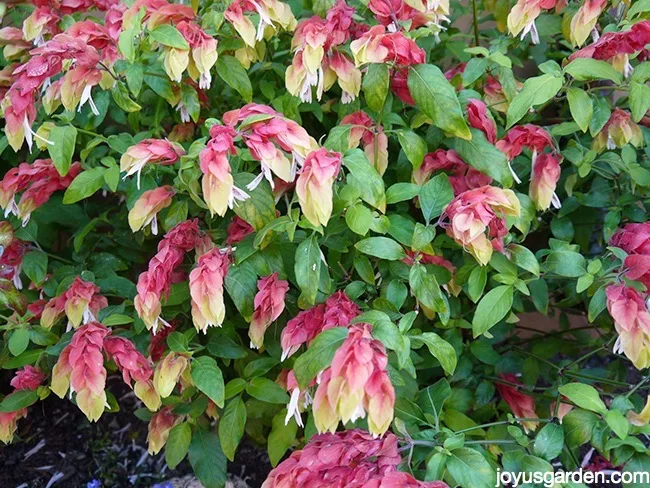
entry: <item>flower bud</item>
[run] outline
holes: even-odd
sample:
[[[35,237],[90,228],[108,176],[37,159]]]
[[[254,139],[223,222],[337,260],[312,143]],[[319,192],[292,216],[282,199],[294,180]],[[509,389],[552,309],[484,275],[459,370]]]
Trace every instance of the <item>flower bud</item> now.
[[[341,154],[337,152],[328,152],[325,148],[312,152],[307,157],[297,181],[296,190],[303,213],[313,226],[326,226],[332,213],[333,191],[332,186],[340,170],[341,164]]]
[[[571,21],[570,32],[570,41],[575,46],[582,46],[590,35],[595,27],[599,17],[605,8],[608,2],[607,0],[585,0],[578,11],[573,17]]]
[[[148,451],[150,455],[155,455],[164,447],[169,436],[171,429],[181,421],[181,417],[174,414],[171,406],[167,406],[158,412],[154,414],[149,423],[148,428],[148,434],[147,438],[148,444]]]
[[[561,207],[559,199],[555,193],[556,186],[561,174],[560,164],[562,156],[550,153],[545,153],[537,157],[532,169],[532,173],[529,188],[529,194],[537,209],[543,211],[547,210],[552,204],[556,209]]]
[[[643,136],[640,128],[636,123],[632,121],[629,112],[616,108],[603,128],[593,140],[592,145],[592,149],[600,152],[606,149],[622,148],[628,144],[631,144],[636,147],[641,147],[643,143]]]
[[[521,393],[516,387],[506,384],[497,382],[495,385],[498,392],[510,408],[515,417],[520,418],[534,419],[538,417],[535,411],[535,401],[533,397]],[[532,420],[522,422],[525,431],[530,432],[535,431],[540,422]],[[515,375],[511,374],[501,374],[501,378],[509,383],[520,385],[520,383]]]
[[[641,370],[650,366],[650,314],[646,308],[644,299],[635,289],[621,285],[609,285],[606,290],[608,311],[614,320],[615,328],[619,335],[614,347],[614,352],[623,352],[632,362],[637,369]]]
[[[154,373],[153,385],[156,391],[162,398],[166,398],[171,395],[182,374],[189,365],[187,357],[172,351],[157,365]]]
[[[133,207],[129,212],[128,217],[129,224],[133,232],[136,232],[150,224],[152,232],[155,236],[158,233],[157,214],[162,210],[170,205],[173,197],[176,192],[171,186],[166,185],[153,190],[145,191],[136,202]]]
[[[159,139],[146,139],[128,148],[122,156],[120,160],[120,172],[126,172],[125,177],[137,174],[137,186],[140,187],[140,175],[142,170],[146,164],[172,165],[178,161],[185,152],[181,146],[167,140]]]
[[[279,317],[283,311],[285,306],[285,296],[289,288],[288,281],[278,279],[278,274],[277,272],[259,280],[257,284],[259,290],[255,297],[254,302],[255,310],[251,320],[249,331],[249,336],[251,340],[251,347],[258,349],[262,348],[265,332],[269,325]]]
[[[190,274],[189,281],[190,293],[192,300],[192,319],[197,331],[206,333],[208,327],[221,326],[225,316],[225,310],[223,296],[223,284],[230,262],[229,251],[223,251],[214,247],[198,259],[197,267]]]

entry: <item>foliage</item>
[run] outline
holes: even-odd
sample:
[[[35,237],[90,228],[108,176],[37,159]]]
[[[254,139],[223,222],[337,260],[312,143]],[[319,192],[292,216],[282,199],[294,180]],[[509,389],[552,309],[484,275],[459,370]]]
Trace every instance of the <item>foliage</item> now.
[[[1,105],[5,123],[0,149],[5,165],[0,197],[6,220],[0,223],[1,368],[13,372],[12,389],[0,402],[0,439],[9,444],[28,408],[52,393],[76,403],[91,421],[120,408],[105,383],[108,374],[120,373],[142,403],[136,415],[149,423],[149,453],[161,451],[172,468],[187,457],[205,487],[224,486],[227,466],[244,437],[266,447],[275,466],[292,451],[309,456],[333,442],[343,454],[353,447],[359,464],[306,465],[314,483],[335,467],[345,476],[384,486],[495,486],[497,470],[517,472],[579,469],[585,444],[597,453],[596,467],[647,471],[650,410],[646,369],[650,364],[650,316],[645,306],[650,279],[650,224],[646,223],[650,178],[648,143],[650,2],[486,1],[258,1],[168,3],[164,0],[33,1],[4,11]],[[266,486],[297,486],[288,464],[271,474]],[[552,331],[533,328],[540,315],[560,325]],[[379,472],[371,455],[377,447],[388,460]]]

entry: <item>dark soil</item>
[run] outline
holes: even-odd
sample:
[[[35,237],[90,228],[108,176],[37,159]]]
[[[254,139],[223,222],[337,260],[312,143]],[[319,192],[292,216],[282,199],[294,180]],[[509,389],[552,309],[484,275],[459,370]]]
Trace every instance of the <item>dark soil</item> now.
[[[164,449],[154,457],[147,454],[147,424],[133,415],[136,400],[131,391],[114,378],[109,378],[109,387],[118,400],[122,410],[116,413],[105,413],[97,423],[89,423],[79,409],[70,401],[59,399],[53,395],[31,407],[27,418],[19,420],[17,435],[12,445],[0,447],[0,488],[43,488],[47,487],[66,488],[91,488],[152,487],[174,478],[190,474],[192,470],[186,459],[173,471],[167,467],[164,458]],[[229,463],[229,472],[244,479],[250,487],[260,487],[271,468],[265,449],[243,443],[240,447],[234,463]]]

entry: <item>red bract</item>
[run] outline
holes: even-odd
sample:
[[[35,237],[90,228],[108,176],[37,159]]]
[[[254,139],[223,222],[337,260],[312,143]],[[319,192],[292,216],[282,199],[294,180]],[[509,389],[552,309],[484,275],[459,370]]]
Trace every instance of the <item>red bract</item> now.
[[[520,206],[519,201],[512,190],[503,190],[489,185],[475,189],[466,191],[458,196],[448,205],[443,214],[450,222],[442,224],[446,229],[447,235],[451,237],[466,250],[472,254],[481,265],[486,265],[490,260],[493,250],[501,251],[503,247],[503,238],[507,233],[505,218],[507,215],[516,216],[520,215]]]
[[[650,221],[643,223],[630,223],[617,230],[609,241],[609,245],[621,248],[629,254],[633,254],[650,255]]]
[[[125,178],[137,173],[137,186],[140,187],[140,175],[146,164],[167,165],[174,165],[185,152],[182,147],[167,140],[157,139],[146,139],[128,148],[122,156],[120,160],[120,172],[126,172]]]
[[[316,435],[310,441],[302,450],[296,451],[272,471],[262,486],[264,488],[314,488],[326,486],[332,488],[350,487],[355,488],[412,487],[427,488],[447,488],[443,482],[418,482],[409,475],[397,471],[397,466],[402,461],[398,451],[397,438],[392,434],[388,434],[383,438],[374,438],[363,430],[355,429],[337,433]]]
[[[160,317],[161,311],[161,298],[169,292],[174,272],[183,261],[184,254],[202,244],[203,236],[198,226],[197,220],[189,220],[178,224],[167,233],[159,244],[157,254],[150,260],[148,270],[139,275],[137,286],[137,294],[134,301],[134,305],[138,314],[144,321],[147,329],[153,329],[154,333],[159,329],[160,324],[169,325]]]
[[[77,163],[72,164],[65,176],[60,176],[51,159],[38,159],[31,164],[22,162],[19,166],[9,170],[0,183],[0,206],[5,212],[5,216],[13,214],[22,219],[24,224],[28,223],[32,212],[46,203],[56,191],[65,190],[81,171],[81,165]],[[22,193],[20,200],[16,204],[16,195]]]
[[[358,306],[342,291],[338,291],[323,304],[317,305],[300,313],[288,322],[281,335],[282,355],[282,360],[294,354],[302,344],[309,343],[322,331],[333,327],[348,327],[350,323],[360,312]]]
[[[227,233],[228,235],[226,241],[227,244],[231,245],[235,244],[239,242],[247,236],[254,232],[253,227],[244,220],[238,216],[234,216],[231,221],[227,228]]]
[[[347,337],[335,354],[331,366],[320,375],[313,405],[314,421],[319,432],[335,432],[339,423],[353,422],[368,415],[369,431],[375,436],[382,435],[388,428],[393,418],[393,410],[395,399],[395,392],[386,370],[388,361],[383,344],[371,336],[371,324],[359,323],[351,326]]]
[[[448,150],[438,149],[436,152],[426,154],[421,165],[418,169],[413,171],[412,176],[413,181],[420,185],[424,185],[434,173],[443,171],[449,174],[449,180],[456,196],[468,190],[478,188],[492,183],[492,178],[468,166],[460,157],[456,151],[452,150]]]
[[[468,103],[467,108],[468,121],[471,127],[481,130],[485,135],[488,141],[493,144],[496,143],[496,124],[490,115],[486,105],[482,100],[471,99]]]
[[[17,371],[13,379],[11,380],[10,385],[16,390],[36,390],[42,383],[46,376],[39,368],[28,365],[22,369]]]
[[[116,336],[106,338],[104,342],[104,348],[109,359],[113,359],[123,375],[124,382],[131,386],[131,379],[138,381],[148,381],[151,377],[153,373],[153,369],[151,363],[136,349],[134,343],[125,338]]]
[[[103,296],[99,294],[100,288],[93,283],[85,281],[77,276],[66,292],[57,297],[51,299],[46,305],[43,311],[41,319],[41,325],[46,328],[50,328],[61,318],[64,313],[67,317],[70,325],[75,328],[79,327],[83,323],[94,322],[97,313],[108,305],[107,299]]]
[[[214,248],[199,257],[196,268],[190,273],[189,282],[192,306],[192,319],[197,331],[206,333],[209,327],[221,326],[225,316],[225,310],[223,298],[223,287],[224,279],[227,274],[230,263],[230,251]]]
[[[106,381],[106,371],[104,367],[103,348],[104,340],[111,330],[96,322],[92,322],[77,329],[70,344],[63,350],[52,372],[52,381],[51,388],[60,398],[64,397],[69,388],[76,393],[76,403],[90,421],[97,421],[103,413],[106,402],[106,394],[104,390]]]
[[[534,398],[521,392],[518,386],[512,385],[521,385],[516,376],[512,374],[501,374],[500,377],[508,384],[496,382],[495,385],[500,395],[510,408],[515,417],[524,419],[528,419],[521,422],[526,432],[535,431],[540,422],[530,420],[538,418],[535,409],[535,402]]]
[[[638,369],[647,368],[650,364],[650,314],[647,309],[644,299],[635,289],[621,285],[611,285],[606,288],[608,310],[614,321],[615,326],[619,336],[614,348],[615,352],[624,352]],[[632,257],[642,257],[636,255]]]
[[[347,115],[341,119],[341,125],[349,124],[355,126],[350,129],[349,142],[349,148],[354,148],[362,144],[365,153],[368,158],[369,162],[373,165],[380,175],[384,174],[388,166],[388,139],[381,125],[376,124],[368,114],[362,111],[358,111],[351,114]]]
[[[251,340],[251,347],[258,349],[262,347],[264,339],[264,334],[267,328],[280,316],[284,309],[285,305],[285,296],[289,288],[288,281],[278,279],[278,273],[276,272],[259,280],[257,284],[259,290],[256,295],[254,301],[255,310],[251,320],[249,331],[249,336]]]

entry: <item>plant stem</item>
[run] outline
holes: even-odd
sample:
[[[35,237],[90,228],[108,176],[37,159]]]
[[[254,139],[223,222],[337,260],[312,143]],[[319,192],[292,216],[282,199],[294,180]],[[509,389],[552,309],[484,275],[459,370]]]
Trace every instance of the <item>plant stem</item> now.
[[[501,421],[497,421],[479,425],[472,427],[460,430],[455,432],[455,434],[459,434],[479,429],[484,428],[501,425],[508,425],[513,423],[511,422],[522,422],[531,421],[543,423],[549,423],[554,419],[546,418],[542,419],[536,418],[515,418],[511,421],[509,420]]]
[[[473,20],[473,24],[474,36],[475,46],[479,46],[480,44],[479,32],[478,19],[477,4],[477,0],[472,0]]]
[[[650,376],[648,376],[642,380],[629,391],[625,396],[628,398],[633,394],[642,386],[647,382],[650,381]]]
[[[518,347],[513,347],[513,351],[519,352],[521,354],[526,355],[546,364],[551,367],[557,370],[561,370],[561,367],[560,367],[553,363],[543,358]]]
[[[513,440],[500,439],[498,440],[484,440],[468,441],[463,444],[467,445],[508,445],[517,444],[517,441]]]
[[[580,363],[586,359],[604,350],[607,350],[609,346],[614,340],[616,336],[613,336],[602,346],[582,356],[576,360],[569,364],[560,368],[560,371],[564,371],[569,369],[574,366]]]
[[[613,386],[626,387],[630,388],[630,384],[623,382],[612,380],[604,379],[599,377],[566,371],[564,375],[571,377],[588,380]]]

